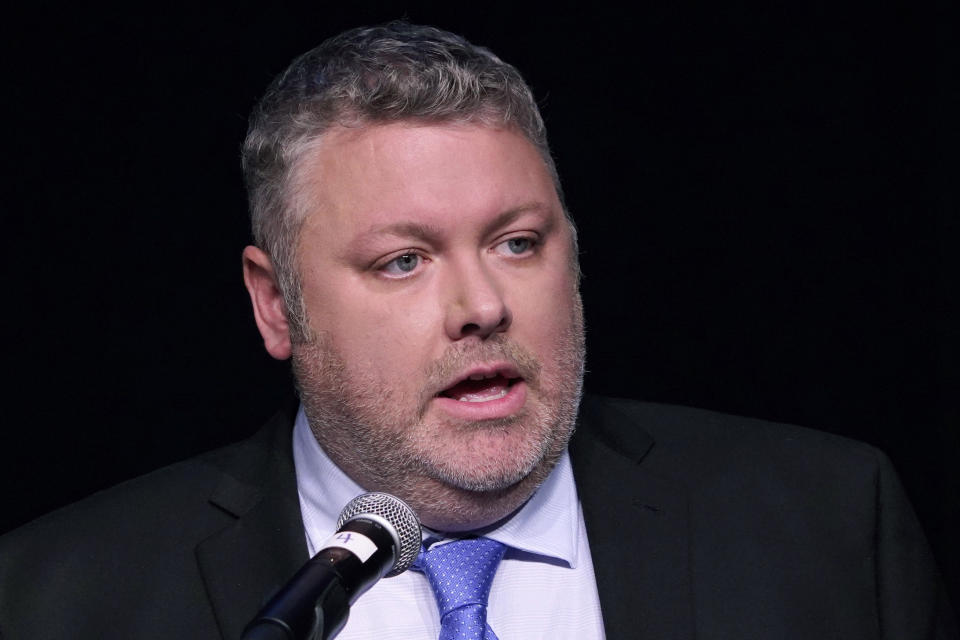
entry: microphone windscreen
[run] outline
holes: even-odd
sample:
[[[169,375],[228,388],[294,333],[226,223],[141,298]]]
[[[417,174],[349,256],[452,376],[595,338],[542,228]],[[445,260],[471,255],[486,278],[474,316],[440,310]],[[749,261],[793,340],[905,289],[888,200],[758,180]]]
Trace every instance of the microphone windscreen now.
[[[385,527],[393,538],[397,550],[392,568],[384,577],[394,576],[406,571],[416,558],[420,549],[422,536],[420,523],[412,508],[400,499],[390,494],[379,492],[371,492],[357,496],[346,505],[339,516],[337,527],[338,531],[349,521],[360,518],[371,519]]]

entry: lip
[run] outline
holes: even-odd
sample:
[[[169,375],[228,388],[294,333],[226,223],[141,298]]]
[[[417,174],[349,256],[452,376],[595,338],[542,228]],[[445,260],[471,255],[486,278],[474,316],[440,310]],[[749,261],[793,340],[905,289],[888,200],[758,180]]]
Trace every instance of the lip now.
[[[505,362],[474,366],[453,378],[442,388],[445,390],[473,376],[481,376],[486,377],[498,375],[512,382],[503,397],[482,402],[466,402],[438,394],[432,400],[437,408],[453,417],[465,420],[478,421],[509,417],[520,411],[526,402],[527,386],[514,365]]]
[[[446,381],[438,394],[449,388],[474,376],[489,377],[499,375],[509,380],[513,380],[521,377],[519,371],[512,363],[506,362],[495,362],[474,365]]]

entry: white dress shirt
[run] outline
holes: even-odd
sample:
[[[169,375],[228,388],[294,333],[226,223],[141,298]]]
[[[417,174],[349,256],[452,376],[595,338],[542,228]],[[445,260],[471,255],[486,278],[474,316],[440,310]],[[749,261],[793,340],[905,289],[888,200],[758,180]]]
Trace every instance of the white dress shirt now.
[[[587,537],[568,455],[566,451],[543,485],[515,515],[485,536],[509,546],[493,581],[488,607],[488,623],[501,640],[532,640],[537,638],[591,640],[604,638],[603,624]],[[439,633],[439,616],[432,590],[424,574],[409,570],[400,575],[379,581],[351,607],[349,619],[337,640],[437,640]],[[316,442],[302,408],[297,415],[293,436],[293,449],[301,511],[310,555],[334,532],[340,509],[364,490],[339,469]]]

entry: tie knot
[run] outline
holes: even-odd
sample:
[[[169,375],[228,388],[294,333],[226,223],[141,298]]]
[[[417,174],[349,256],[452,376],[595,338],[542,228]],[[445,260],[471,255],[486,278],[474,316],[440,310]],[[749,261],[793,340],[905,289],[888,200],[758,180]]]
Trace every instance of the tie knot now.
[[[469,605],[486,606],[493,579],[499,563],[506,549],[504,544],[485,538],[469,538],[437,545],[428,550],[422,550],[413,567],[425,573],[435,594],[441,619],[453,610]]]

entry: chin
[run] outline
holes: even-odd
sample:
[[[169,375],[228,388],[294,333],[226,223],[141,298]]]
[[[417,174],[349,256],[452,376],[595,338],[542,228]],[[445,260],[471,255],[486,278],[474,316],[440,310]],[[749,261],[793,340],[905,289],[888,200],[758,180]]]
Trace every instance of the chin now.
[[[466,489],[443,482],[436,481],[428,491],[410,504],[418,514],[424,526],[436,531],[453,533],[469,531],[477,531],[492,527],[518,510],[532,494],[540,481],[535,482],[532,474],[505,488],[478,491]]]
[[[553,438],[545,437],[530,439],[529,435],[509,429],[476,431],[466,436],[458,435],[447,450],[427,453],[423,459],[423,473],[434,480],[460,490],[471,492],[500,492],[508,490],[531,477],[544,478],[558,457],[562,447],[557,447]]]
[[[460,469],[453,470],[445,469],[432,473],[432,479],[456,489],[473,493],[502,493],[521,483],[531,475],[531,469],[516,470],[512,469],[505,469],[500,471]]]

